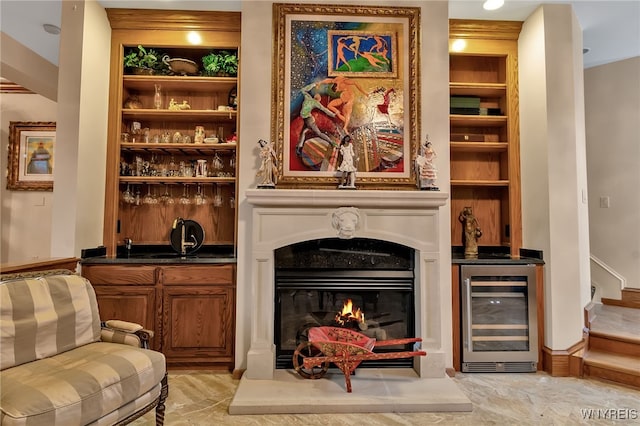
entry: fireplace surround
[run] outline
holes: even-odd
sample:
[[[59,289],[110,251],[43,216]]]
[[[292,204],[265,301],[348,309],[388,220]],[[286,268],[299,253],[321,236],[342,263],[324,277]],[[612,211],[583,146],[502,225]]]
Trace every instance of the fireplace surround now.
[[[274,190],[247,190],[246,200],[252,207],[252,216],[248,231],[252,238],[247,251],[250,282],[243,283],[250,297],[247,303],[250,330],[238,329],[240,339],[250,334],[250,344],[247,354],[247,366],[229,408],[229,414],[404,412],[471,411],[471,402],[445,373],[445,367],[452,364],[451,333],[452,328],[450,279],[442,268],[449,268],[448,255],[442,255],[446,264],[442,264],[441,253],[449,253],[449,242],[441,240],[441,229],[447,229],[448,212],[439,212],[449,198],[447,193],[430,191],[355,191],[278,189]],[[330,369],[327,375],[317,380],[302,379],[293,369],[276,369],[275,320],[275,254],[279,249],[298,243],[332,238],[348,239],[357,238],[381,241],[402,246],[410,250],[413,266],[412,279],[414,299],[413,319],[414,337],[422,338],[422,348],[428,354],[410,359],[412,368],[359,368],[352,377],[353,393],[345,393],[345,377],[336,369]]]
[[[444,377],[447,364],[451,364],[450,342],[451,324],[450,310],[442,308],[450,293],[449,283],[440,281],[440,207],[446,203],[448,193],[428,191],[356,191],[283,189],[279,190],[247,190],[247,202],[253,206],[251,261],[251,292],[252,296],[251,339],[245,376],[250,379],[272,380],[276,369],[276,351],[274,343],[275,250],[292,244],[326,238],[365,238],[386,241],[411,248],[415,254],[415,336],[423,339],[422,345],[429,355],[416,358],[413,367],[420,378]]]

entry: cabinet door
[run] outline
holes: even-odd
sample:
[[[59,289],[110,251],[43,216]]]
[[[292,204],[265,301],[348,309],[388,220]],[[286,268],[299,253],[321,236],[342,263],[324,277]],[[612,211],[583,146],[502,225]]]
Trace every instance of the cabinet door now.
[[[151,348],[160,350],[160,322],[157,318],[157,303],[155,281],[155,267],[135,265],[124,266],[120,265],[85,265],[82,269],[82,275],[90,281],[96,293],[101,320],[119,319],[140,324],[146,329],[153,330],[155,335],[151,342]]]
[[[170,365],[188,364],[193,365],[218,365],[232,367],[233,363],[235,300],[235,289],[231,286],[221,286],[211,285],[205,286],[183,285],[175,286],[165,286],[163,290],[163,351]]]
[[[160,350],[160,340],[158,324],[156,320],[155,310],[156,302],[156,290],[154,287],[142,286],[130,286],[100,285],[94,287],[97,297],[101,320],[119,319],[140,324],[146,329],[154,331],[154,336],[151,341],[151,347],[156,350]]]

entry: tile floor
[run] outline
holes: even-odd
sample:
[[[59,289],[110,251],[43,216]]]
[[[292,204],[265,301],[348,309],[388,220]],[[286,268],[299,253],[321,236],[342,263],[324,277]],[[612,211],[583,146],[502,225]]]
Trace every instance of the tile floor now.
[[[327,426],[364,425],[369,426],[392,425],[421,425],[432,424],[470,426],[487,425],[640,425],[640,390],[598,380],[563,377],[552,377],[543,372],[514,374],[486,373],[459,373],[451,380],[471,403],[471,411],[453,412],[417,412],[401,413],[393,412],[358,414],[281,414],[229,415],[229,408],[241,381],[235,380],[227,372],[173,371],[169,373],[170,393],[167,403],[165,426],[252,425],[279,425]],[[634,339],[640,338],[640,310],[620,309],[616,307],[598,306],[599,317],[594,329],[618,333]],[[307,380],[310,390],[298,392],[301,405],[314,404],[312,389],[317,381]],[[131,424],[135,426],[150,426],[155,424],[153,412]],[[354,381],[354,395],[358,392]],[[343,384],[343,378],[334,382]]]
[[[466,374],[458,373],[453,380],[472,403],[472,412],[402,413],[340,414],[284,414],[262,415],[230,415],[227,410],[240,382],[227,373],[216,373],[197,371],[176,371],[169,374],[170,392],[167,407],[165,426],[207,425],[340,425],[422,425],[435,423],[445,425],[623,425],[640,424],[640,392],[631,388],[594,380],[550,376],[545,373],[498,374],[480,373]],[[155,424],[153,412],[134,422],[134,426],[150,426]],[[314,404],[301,393],[300,404]]]

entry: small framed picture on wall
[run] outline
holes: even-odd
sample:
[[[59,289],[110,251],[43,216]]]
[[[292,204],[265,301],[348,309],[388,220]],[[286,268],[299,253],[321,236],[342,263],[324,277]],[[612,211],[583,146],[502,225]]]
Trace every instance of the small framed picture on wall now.
[[[12,121],[9,128],[8,167],[7,189],[12,190],[53,191],[53,184],[54,156],[56,141],[56,122],[20,122]]]

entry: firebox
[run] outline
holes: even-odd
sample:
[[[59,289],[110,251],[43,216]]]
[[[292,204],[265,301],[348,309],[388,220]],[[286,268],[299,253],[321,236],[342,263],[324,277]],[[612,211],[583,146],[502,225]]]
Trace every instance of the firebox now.
[[[415,336],[414,275],[415,251],[411,248],[395,243],[373,239],[357,238],[349,239],[327,238],[298,243],[275,250],[275,324],[276,368],[293,368],[292,357],[297,346],[307,340],[308,331],[311,327],[327,325],[349,327],[378,340],[406,338]],[[379,361],[364,361],[360,367],[412,367],[413,359],[398,359]],[[386,347],[375,352],[394,351],[401,349],[411,350],[411,345],[396,347]]]

